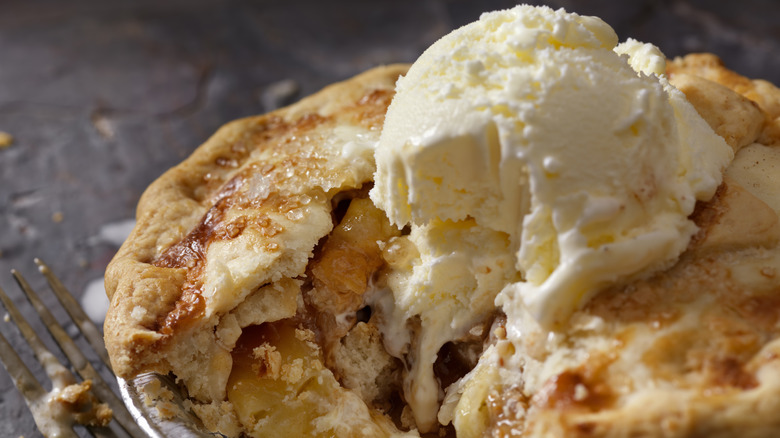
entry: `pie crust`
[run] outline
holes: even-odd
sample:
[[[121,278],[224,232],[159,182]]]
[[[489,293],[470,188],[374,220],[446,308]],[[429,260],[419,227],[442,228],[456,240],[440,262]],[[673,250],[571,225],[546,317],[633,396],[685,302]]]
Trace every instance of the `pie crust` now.
[[[233,362],[231,354],[244,328],[293,317],[303,305],[301,291],[309,261],[321,239],[332,230],[334,208],[340,200],[360,195],[374,175],[373,150],[398,77],[406,71],[407,65],[394,65],[377,68],[327,88],[291,106],[269,114],[237,120],[222,127],[189,158],[160,177],[144,192],[137,209],[137,225],[106,270],[106,289],[111,302],[105,324],[105,336],[114,371],[125,379],[143,372],[172,373],[185,386],[201,415],[206,423],[224,423],[224,414],[233,415],[233,409],[224,405]],[[343,397],[334,393],[334,403],[357,404],[362,416],[347,410],[340,422],[364,427],[366,421],[395,429],[383,419],[373,421],[364,402],[345,389]]]
[[[375,170],[373,152],[396,81],[408,65],[380,67],[330,87],[285,109],[228,123],[187,159],[154,182],[139,201],[136,227],[107,269],[106,286],[111,302],[104,330],[115,373],[126,378],[148,371],[173,375],[188,391],[191,409],[211,428],[229,436],[273,436],[282,432],[329,436],[416,435],[414,420],[404,408],[401,383],[405,365],[385,352],[383,335],[365,302],[383,265],[414,256],[400,245],[403,231],[394,229],[366,197]],[[735,158],[713,200],[699,203],[692,217],[701,229],[677,263],[665,271],[599,292],[558,333],[547,333],[529,317],[519,346],[506,340],[505,320],[497,308],[495,318],[472,330],[473,336],[440,350],[436,371],[442,387],[439,433],[459,436],[595,437],[610,436],[719,437],[776,436],[780,428],[780,197],[780,90],[766,81],[748,79],[724,67],[715,55],[695,54],[669,61],[666,74],[716,132],[735,150]],[[297,397],[257,414],[233,403],[238,386],[254,384],[240,374],[262,380],[255,392],[278,383],[296,388]],[[295,421],[287,424],[272,416],[287,410]]]

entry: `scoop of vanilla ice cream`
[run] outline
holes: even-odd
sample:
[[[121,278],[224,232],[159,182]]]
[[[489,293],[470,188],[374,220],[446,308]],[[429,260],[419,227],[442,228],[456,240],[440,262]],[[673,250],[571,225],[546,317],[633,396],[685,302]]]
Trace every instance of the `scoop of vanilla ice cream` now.
[[[583,17],[549,9],[521,6],[514,9],[484,14],[481,19],[449,34],[427,49],[397,85],[397,94],[389,109],[376,156],[378,168],[372,198],[396,224],[423,223],[435,218],[457,220],[471,216],[484,226],[512,233],[518,232],[530,201],[525,160],[520,155],[527,145],[526,131],[534,128],[531,116],[541,114],[549,94],[565,94],[579,82],[589,80],[580,74],[617,44],[617,37],[610,27],[596,17]],[[568,122],[584,125],[587,107],[600,107],[601,99],[589,100],[593,96],[582,93],[557,110],[577,113],[577,118]],[[612,64],[623,62],[609,51]],[[599,80],[599,71],[592,71],[593,79]],[[604,81],[613,80],[611,73]]]
[[[663,75],[666,60],[657,47],[632,40],[619,44],[615,32],[602,20],[548,8],[523,5],[507,10],[483,14],[480,20],[460,28],[433,44],[398,82],[375,153],[377,168],[371,198],[397,226],[412,229],[405,239],[415,257],[392,268],[389,284],[394,302],[384,306],[386,340],[413,324],[414,339],[398,338],[390,352],[406,361],[405,397],[422,432],[432,428],[442,393],[432,367],[443,343],[463,338],[471,325],[490,317],[499,306],[506,314],[509,340],[518,339],[527,314],[548,330],[565,323],[569,315],[603,287],[671,264],[686,247],[697,227],[688,219],[697,200],[711,198],[733,153]]]
[[[696,227],[688,218],[697,199],[710,198],[720,181],[722,170],[733,156],[731,149],[715,134],[680,94],[663,79],[664,57],[656,47],[631,41],[619,45],[614,31],[600,19],[548,8],[523,5],[507,10],[484,14],[479,20],[455,31],[433,44],[397,83],[397,94],[390,106],[376,153],[377,171],[371,197],[396,225],[420,226],[436,220],[460,221],[471,217],[480,226],[507,233],[524,279],[506,288],[497,301],[509,315],[513,306],[524,305],[541,324],[551,328],[566,321],[569,314],[602,287],[672,262],[685,249]]]

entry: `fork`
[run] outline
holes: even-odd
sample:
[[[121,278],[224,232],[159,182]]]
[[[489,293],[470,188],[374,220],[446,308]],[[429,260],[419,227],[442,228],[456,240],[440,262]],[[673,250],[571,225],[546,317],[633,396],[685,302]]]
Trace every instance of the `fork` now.
[[[122,402],[55,318],[23,276],[15,268],[11,273],[56,342],[82,380],[80,385],[73,373],[47,348],[1,287],[0,298],[10,317],[27,342],[55,388],[50,392],[46,391],[4,336],[0,332],[0,359],[31,411],[35,422],[42,434],[48,438],[60,437],[65,438],[78,437],[73,426],[82,421],[86,429],[94,436],[100,438],[114,437],[123,433],[133,438],[146,438],[147,434],[143,432]],[[35,262],[54,293],[107,370],[111,370],[107,352],[99,330],[85,313],[79,304],[45,263],[36,258]],[[85,386],[89,391],[86,400],[80,399],[75,402],[69,399],[65,387],[81,394]],[[113,413],[113,422],[106,424],[111,417],[105,414],[107,406]],[[87,413],[83,411],[84,407],[79,405],[80,401],[86,401]],[[98,418],[94,421],[84,421],[91,420],[95,414]]]

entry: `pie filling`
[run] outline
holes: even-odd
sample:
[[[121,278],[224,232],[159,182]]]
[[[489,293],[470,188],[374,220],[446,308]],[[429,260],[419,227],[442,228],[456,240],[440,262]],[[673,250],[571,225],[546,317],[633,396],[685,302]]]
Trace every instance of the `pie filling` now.
[[[242,425],[256,436],[316,436],[318,431],[317,422],[332,409],[333,400],[346,389],[356,394],[373,410],[372,416],[389,418],[399,430],[408,430],[417,426],[404,402],[403,382],[405,374],[414,360],[407,345],[400,358],[391,356],[383,344],[388,341],[380,331],[384,316],[381,306],[371,306],[384,294],[392,294],[385,281],[387,259],[399,258],[405,232],[391,225],[385,215],[367,197],[369,186],[358,190],[342,192],[333,199],[333,229],[318,245],[306,269],[306,275],[300,278],[302,294],[295,317],[244,327],[232,353],[233,366],[227,384],[227,400],[231,402]],[[433,368],[440,387],[444,389],[468,373],[476,364],[489,337],[491,321],[484,322],[462,339],[453,340],[442,347]],[[411,334],[411,344],[415,342],[415,322],[407,324]],[[443,427],[437,433],[454,434],[452,426]]]

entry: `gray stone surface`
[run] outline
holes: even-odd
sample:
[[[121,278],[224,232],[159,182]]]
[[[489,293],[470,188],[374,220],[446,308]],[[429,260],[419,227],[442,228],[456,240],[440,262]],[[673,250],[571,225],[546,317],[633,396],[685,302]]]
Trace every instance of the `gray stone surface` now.
[[[512,6],[514,2],[497,0],[347,1],[159,1],[147,0],[134,2],[7,0],[0,2],[0,130],[13,135],[14,145],[0,150],[0,286],[7,290],[38,329],[43,329],[7,274],[12,266],[21,270],[36,287],[44,287],[31,259],[44,258],[78,297],[100,277],[117,247],[107,226],[131,219],[140,194],[155,177],[181,160],[225,122],[235,118],[256,114],[314,92],[327,84],[379,64],[414,60],[430,43],[453,28],[474,20],[484,11]],[[692,51],[709,51],[720,55],[729,66],[744,74],[780,82],[780,3],[774,0],[712,1],[707,0],[665,1],[550,0],[547,4],[585,14],[599,15],[615,27],[621,39],[631,37],[656,43],[669,57]],[[0,437],[40,437],[7,374],[0,370]],[[20,335],[9,325],[0,322],[0,331],[19,347]],[[22,357],[40,374],[29,353]],[[58,309],[54,314],[64,321],[64,312]],[[47,304],[55,301],[44,293]]]

